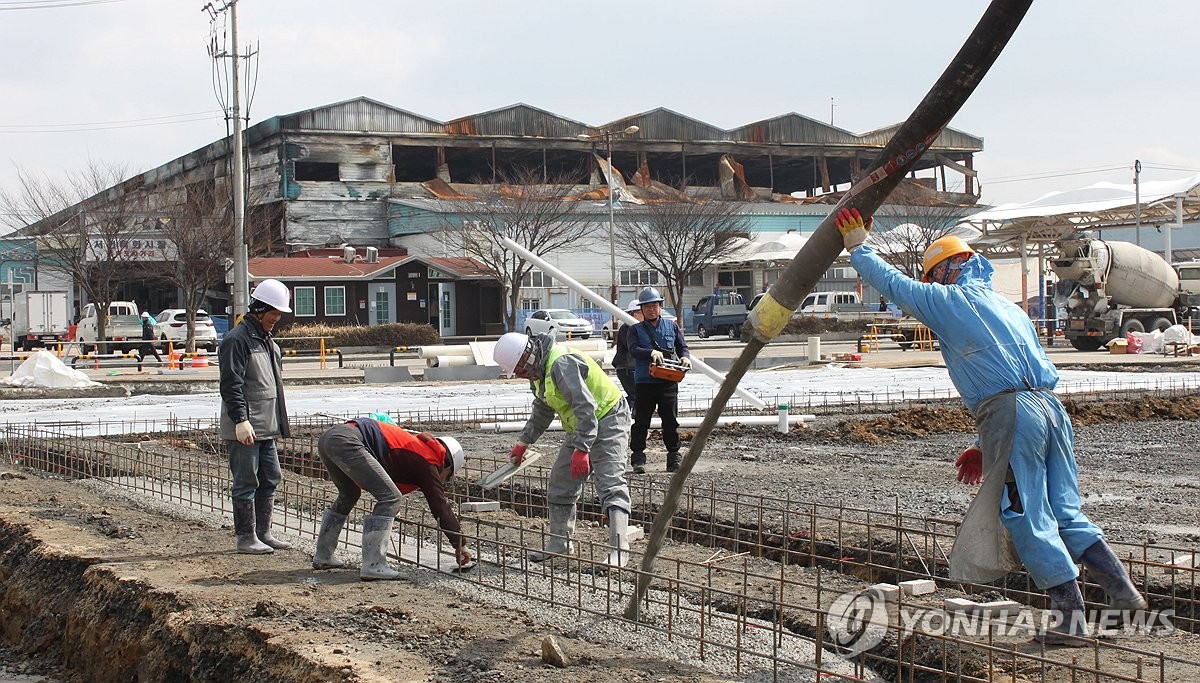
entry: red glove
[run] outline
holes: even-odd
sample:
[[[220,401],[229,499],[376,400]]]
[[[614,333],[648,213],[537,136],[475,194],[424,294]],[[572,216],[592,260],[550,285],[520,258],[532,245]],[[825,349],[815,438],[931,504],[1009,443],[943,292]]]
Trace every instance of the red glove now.
[[[523,460],[525,454],[528,448],[528,445],[522,442],[518,442],[511,448],[509,459],[515,465],[519,465]]]
[[[461,567],[470,564],[473,560],[472,554],[464,547],[460,549],[456,550],[456,559],[457,565]]]
[[[577,479],[586,477],[590,470],[590,461],[588,452],[576,449],[572,454],[571,469],[572,477]]]
[[[973,485],[982,483],[983,477],[982,453],[980,449],[973,446],[964,451],[956,461],[955,465],[958,469],[957,480],[963,483]]]

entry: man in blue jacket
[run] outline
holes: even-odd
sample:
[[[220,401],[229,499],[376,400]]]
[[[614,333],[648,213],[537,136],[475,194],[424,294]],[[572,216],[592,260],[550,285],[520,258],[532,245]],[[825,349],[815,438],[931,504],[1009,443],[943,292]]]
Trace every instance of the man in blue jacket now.
[[[955,462],[960,482],[984,485],[967,514],[959,533],[951,559],[951,578],[985,582],[1001,577],[1007,568],[972,565],[971,553],[987,540],[967,532],[974,515],[983,529],[998,514],[1018,556],[1036,585],[1050,594],[1057,624],[1036,636],[1047,645],[1086,646],[1087,627],[1082,595],[1076,580],[1080,560],[1110,597],[1110,610],[1140,610],[1148,606],[1098,528],[1081,512],[1071,420],[1053,392],[1059,375],[1042,348],[1033,325],[1024,311],[991,289],[992,265],[957,236],[945,236],[933,242],[924,254],[924,277],[918,283],[883,261],[865,241],[871,226],[854,210],[842,209],[836,221],[855,270],[868,283],[936,333],[950,378],[977,422],[978,447],[969,449]],[[989,487],[996,497],[986,496]]]
[[[630,354],[635,360],[635,404],[634,421],[630,436],[631,464],[635,473],[644,473],[646,464],[645,447],[651,420],[656,410],[660,418],[662,435],[667,452],[666,472],[675,472],[681,463],[680,442],[678,431],[678,383],[650,376],[650,366],[660,364],[667,358],[679,361],[686,368],[691,366],[690,354],[682,331],[676,323],[661,317],[663,298],[654,287],[646,287],[639,294],[638,300],[643,317],[643,321],[631,327],[627,338]]]

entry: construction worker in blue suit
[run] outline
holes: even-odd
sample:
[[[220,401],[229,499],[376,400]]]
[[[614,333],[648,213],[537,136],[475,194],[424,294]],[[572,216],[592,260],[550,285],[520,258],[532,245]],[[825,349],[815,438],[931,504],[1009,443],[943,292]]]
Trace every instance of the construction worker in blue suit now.
[[[862,279],[936,333],[948,374],[977,423],[978,441],[955,462],[960,482],[983,485],[969,509],[951,555],[951,578],[973,581],[992,581],[1014,567],[999,559],[987,568],[988,547],[1010,546],[1037,586],[1049,593],[1056,623],[1035,637],[1047,645],[1086,646],[1087,625],[1076,563],[1081,561],[1110,598],[1110,610],[1144,610],[1147,605],[1098,527],[1081,512],[1071,421],[1053,391],[1059,375],[1042,348],[1031,320],[1020,308],[991,289],[992,264],[958,237],[949,235],[934,241],[924,254],[922,281],[911,279],[881,259],[865,241],[872,225],[855,210],[841,209],[836,221],[853,266]],[[989,539],[974,531],[990,527],[996,530]],[[1011,537],[1011,547],[1003,537],[1005,529]],[[997,513],[1003,526],[994,525]]]

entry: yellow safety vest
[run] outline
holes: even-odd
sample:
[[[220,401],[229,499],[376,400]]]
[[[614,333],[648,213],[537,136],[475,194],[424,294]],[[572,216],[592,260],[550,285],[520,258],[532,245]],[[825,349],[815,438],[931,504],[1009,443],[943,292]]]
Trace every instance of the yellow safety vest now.
[[[593,359],[577,351],[554,345],[551,349],[546,363],[544,385],[542,381],[534,380],[533,383],[543,402],[558,414],[563,426],[564,431],[574,433],[576,425],[576,418],[569,403],[558,390],[553,381],[550,370],[554,362],[564,354],[571,353],[580,357],[587,363],[589,369],[585,384],[597,403],[596,416],[598,420],[604,417],[622,398],[621,391]]]

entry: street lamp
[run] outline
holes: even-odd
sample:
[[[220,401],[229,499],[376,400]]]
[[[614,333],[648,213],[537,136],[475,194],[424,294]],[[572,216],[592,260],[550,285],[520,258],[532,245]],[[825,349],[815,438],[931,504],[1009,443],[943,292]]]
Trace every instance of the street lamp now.
[[[616,172],[612,164],[612,136],[617,135],[635,135],[640,129],[637,125],[632,125],[620,131],[601,131],[596,135],[579,134],[578,138],[582,140],[593,140],[602,135],[606,145],[608,172],[606,176],[608,187],[608,216],[610,259],[610,301],[619,307],[618,296],[618,286],[615,255],[615,224],[613,195],[614,191],[613,178]]]

